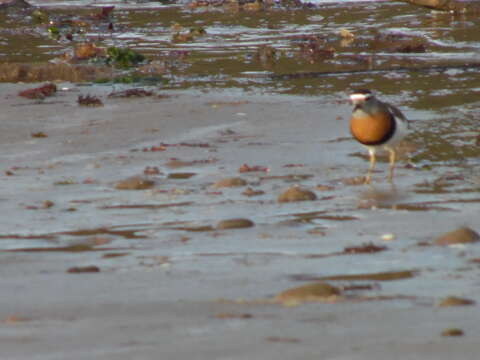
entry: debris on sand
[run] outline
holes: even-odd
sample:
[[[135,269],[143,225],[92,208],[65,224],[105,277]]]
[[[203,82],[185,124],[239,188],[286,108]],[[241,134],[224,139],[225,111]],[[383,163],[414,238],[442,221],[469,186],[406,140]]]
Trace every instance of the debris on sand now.
[[[9,82],[13,83],[20,82],[38,82],[60,80],[74,82],[80,82],[93,81],[98,79],[111,77],[111,67],[95,65],[74,65],[63,63],[54,64],[52,63],[37,64],[21,63],[0,63],[0,82]]]
[[[134,88],[130,89],[113,92],[108,95],[109,98],[130,98],[135,97],[133,98],[146,97],[153,96],[153,92],[140,88]]]
[[[143,190],[152,188],[155,184],[154,180],[147,179],[143,177],[139,176],[134,176],[120,181],[115,184],[115,189],[120,190]]]
[[[459,336],[463,336],[464,334],[463,330],[462,330],[458,328],[446,328],[448,329],[444,329],[441,333],[441,336],[454,336],[452,337]]]
[[[43,99],[46,97],[52,96],[53,95],[57,92],[57,88],[55,84],[51,83],[47,83],[47,84],[35,88],[23,90],[18,93],[19,96],[24,97],[30,99]]]
[[[253,166],[249,166],[248,164],[242,164],[239,169],[238,171],[241,173],[248,172],[268,172],[270,168],[266,167],[257,165]]]
[[[345,255],[346,254],[363,254],[367,253],[369,254],[379,252],[386,250],[387,250],[387,246],[377,246],[371,243],[368,244],[366,244],[359,246],[346,247],[344,250]]]
[[[98,47],[95,44],[91,43],[80,43],[75,45],[74,50],[74,59],[79,60],[85,60],[97,57],[103,57],[107,54],[104,48]]]
[[[255,196],[257,196],[265,194],[265,191],[261,190],[255,190],[250,187],[249,187],[244,191],[243,190],[242,195],[250,197]]]
[[[31,137],[34,138],[45,138],[49,136],[45,133],[40,131],[41,132],[35,132],[31,133]]]
[[[96,96],[86,94],[88,95],[79,95],[78,99],[77,100],[78,105],[82,106],[97,107],[103,106],[103,102]]]
[[[459,306],[463,306],[474,305],[475,301],[469,299],[457,297],[455,296],[449,296],[437,302],[436,306],[441,307]]]

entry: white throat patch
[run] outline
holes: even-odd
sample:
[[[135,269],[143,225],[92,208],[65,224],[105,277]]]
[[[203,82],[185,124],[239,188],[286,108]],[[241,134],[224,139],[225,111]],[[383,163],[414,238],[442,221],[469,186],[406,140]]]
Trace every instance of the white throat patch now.
[[[367,94],[355,93],[350,95],[350,98],[353,103],[363,102],[364,101],[368,98],[372,96],[371,94]]]

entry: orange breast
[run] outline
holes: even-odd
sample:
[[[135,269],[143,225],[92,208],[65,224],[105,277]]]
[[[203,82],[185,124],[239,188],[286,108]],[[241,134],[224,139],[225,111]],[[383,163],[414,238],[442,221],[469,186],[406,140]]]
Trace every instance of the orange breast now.
[[[361,143],[367,145],[379,145],[390,139],[393,134],[394,128],[394,121],[390,115],[378,113],[373,116],[366,116],[362,114],[356,114],[354,113],[350,121],[350,131],[354,138]]]

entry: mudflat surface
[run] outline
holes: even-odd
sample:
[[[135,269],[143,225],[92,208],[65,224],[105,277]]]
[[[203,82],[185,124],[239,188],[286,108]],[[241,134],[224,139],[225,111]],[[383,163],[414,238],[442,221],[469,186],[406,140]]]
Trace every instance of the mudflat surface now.
[[[67,89],[41,103],[15,96],[27,85],[1,85],[1,188],[0,281],[0,339],[2,359],[134,359],[164,358],[169,359],[478,359],[478,306],[437,307],[437,303],[448,295],[478,300],[478,245],[432,246],[434,237],[465,224],[475,229],[479,212],[473,163],[426,168],[410,162],[409,157],[428,147],[412,134],[405,142],[414,152],[399,161],[394,187],[386,182],[386,164],[380,161],[372,186],[358,184],[355,178],[363,175],[369,165],[363,150],[348,135],[349,104],[337,95],[319,97],[254,94],[237,90],[201,92],[169,91],[166,98],[107,99],[112,86],[80,87],[69,84],[58,84]],[[326,280],[342,290],[342,299],[289,306],[271,301],[278,292],[328,276],[370,274],[411,270],[413,278],[385,281],[365,276],[359,280]],[[278,195],[293,184],[315,192],[318,200],[278,204]],[[134,175],[155,181],[153,187],[143,190],[117,190],[114,184]],[[219,220],[245,217],[256,225],[245,229],[216,229]],[[106,105],[95,109],[77,106],[78,94],[96,93]],[[246,186],[221,188],[212,185],[232,175],[246,180]],[[387,248],[383,251],[347,253],[346,249],[368,244]],[[465,336],[443,338],[440,333],[446,328],[461,328]],[[94,265],[100,272],[71,274],[68,269]],[[423,114],[406,107],[407,115],[421,122]],[[242,193],[249,187],[265,193],[249,197]],[[238,172],[243,163],[259,171]],[[31,137],[41,131],[48,137]],[[192,173],[187,176],[170,176],[176,173]]]

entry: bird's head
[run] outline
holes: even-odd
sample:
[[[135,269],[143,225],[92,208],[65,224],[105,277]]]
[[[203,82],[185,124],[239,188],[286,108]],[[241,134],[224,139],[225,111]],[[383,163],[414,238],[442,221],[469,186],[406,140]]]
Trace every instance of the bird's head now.
[[[357,89],[359,90],[355,90],[349,95],[350,99],[353,104],[354,105],[358,105],[367,102],[368,100],[373,98],[373,94],[370,90],[366,89]]]

